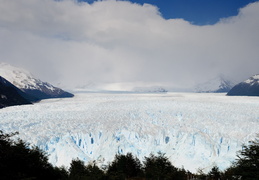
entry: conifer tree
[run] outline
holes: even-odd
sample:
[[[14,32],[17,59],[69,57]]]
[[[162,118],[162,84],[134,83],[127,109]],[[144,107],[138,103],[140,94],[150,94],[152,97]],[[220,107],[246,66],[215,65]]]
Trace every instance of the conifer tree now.
[[[258,180],[259,178],[259,137],[258,137],[253,141],[249,141],[249,145],[243,145],[243,147],[241,151],[239,151],[237,156],[238,158],[236,163],[235,164],[236,169],[235,174],[239,176],[242,180]]]
[[[109,179],[116,179],[120,180],[121,179],[137,177],[141,176],[142,172],[142,166],[138,158],[134,157],[133,156],[131,153],[127,153],[126,155],[116,155],[114,160],[109,166],[107,172]]]
[[[46,180],[44,179],[55,180],[62,179],[66,176],[62,172],[53,167],[48,161],[48,158],[46,154],[38,148],[36,147],[29,148],[29,144],[25,143],[24,141],[20,140],[15,141],[10,138],[18,133],[6,134],[0,131],[0,178],[2,180],[31,179]]]
[[[86,167],[87,175],[86,177],[88,177],[85,179],[90,180],[100,180],[105,179],[105,175],[103,171],[94,163],[92,164],[88,164]]]
[[[177,168],[174,167],[165,155],[166,154],[158,153],[158,157],[152,154],[151,153],[149,157],[145,157],[144,164],[145,175],[147,179],[158,180],[162,180],[177,179]],[[185,176],[184,179],[186,179]]]
[[[74,159],[74,161],[73,159],[70,165],[69,172],[69,179],[76,180],[82,180],[86,179],[87,171],[83,161],[82,161],[78,159]]]
[[[218,167],[216,166],[212,167],[212,168],[208,174],[210,180],[220,180],[221,178],[221,172],[220,172]]]

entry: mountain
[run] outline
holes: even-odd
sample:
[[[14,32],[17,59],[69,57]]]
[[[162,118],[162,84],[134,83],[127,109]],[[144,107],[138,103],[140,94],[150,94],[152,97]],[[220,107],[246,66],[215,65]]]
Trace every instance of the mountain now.
[[[227,95],[232,96],[259,96],[259,74],[257,74],[242,82],[234,86],[227,94]]]
[[[219,76],[219,77],[212,79],[204,83],[200,84],[195,87],[195,92],[202,93],[222,93],[227,92],[235,85],[230,81],[228,79],[227,81],[225,77],[221,76]]]
[[[72,94],[54,86],[46,82],[42,82],[41,80],[35,78],[32,74],[25,70],[20,68],[14,67],[8,64],[2,63],[0,63],[0,75],[6,79],[20,89],[31,97],[30,101],[35,101],[43,99],[54,98],[74,97],[73,96],[73,94]]]
[[[8,81],[2,77],[0,75],[0,108],[16,105],[31,104],[31,102],[24,98],[23,95],[26,96],[24,92],[23,92]]]
[[[165,88],[157,86],[153,86],[151,87],[137,87],[133,88],[132,92],[133,90],[133,92],[142,93],[164,93],[168,92]]]

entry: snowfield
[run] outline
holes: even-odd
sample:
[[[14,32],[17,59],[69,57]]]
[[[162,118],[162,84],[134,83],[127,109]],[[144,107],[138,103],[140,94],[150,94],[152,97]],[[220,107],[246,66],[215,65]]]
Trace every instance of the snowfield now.
[[[44,100],[33,105],[16,106],[0,109],[0,129],[6,132],[20,132],[19,137],[27,142],[38,146],[49,154],[50,162],[58,166],[68,166],[73,158],[78,158],[86,162],[95,161],[100,165],[106,165],[113,160],[116,153],[124,153],[131,152],[142,160],[151,153],[161,152],[166,154],[174,165],[196,172],[198,168],[205,168],[205,171],[216,165],[223,169],[229,166],[236,157],[236,152],[241,149],[242,144],[254,139],[259,130],[259,97],[230,97],[223,94],[167,93],[148,94],[96,93],[77,93],[74,98]]]

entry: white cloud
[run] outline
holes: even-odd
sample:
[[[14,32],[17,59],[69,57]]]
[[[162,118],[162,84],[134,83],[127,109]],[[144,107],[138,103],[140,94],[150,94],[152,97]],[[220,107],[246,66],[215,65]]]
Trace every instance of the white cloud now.
[[[218,24],[207,26],[196,26],[180,19],[165,20],[160,15],[159,10],[155,7],[147,4],[141,5],[123,1],[106,0],[96,2],[92,4],[84,3],[77,3],[71,0],[58,1],[48,0],[0,0],[0,60],[29,69],[42,79],[52,82],[61,82],[68,85],[87,84],[88,82],[105,83],[131,82],[164,83],[179,87],[186,87],[222,74],[239,81],[259,72],[259,3],[253,3],[242,9],[237,16],[223,19]]]

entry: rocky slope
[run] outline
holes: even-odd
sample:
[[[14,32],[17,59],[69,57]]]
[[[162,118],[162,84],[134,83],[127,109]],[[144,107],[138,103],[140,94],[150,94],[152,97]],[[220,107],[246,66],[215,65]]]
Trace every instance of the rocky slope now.
[[[227,94],[227,95],[232,96],[259,96],[259,74],[257,74],[242,82],[234,86]]]
[[[24,96],[26,96],[24,92],[23,92],[8,81],[2,77],[0,75],[0,108],[4,108],[4,107],[16,105],[30,104],[32,103],[23,97]]]
[[[8,64],[2,63],[0,63],[0,76],[4,77],[6,79],[24,92],[34,98],[30,99],[31,101],[35,101],[43,99],[54,98],[74,97],[73,96],[73,94],[72,94],[54,86],[46,82],[44,82],[34,77],[32,74],[25,70],[20,68],[14,67]]]

